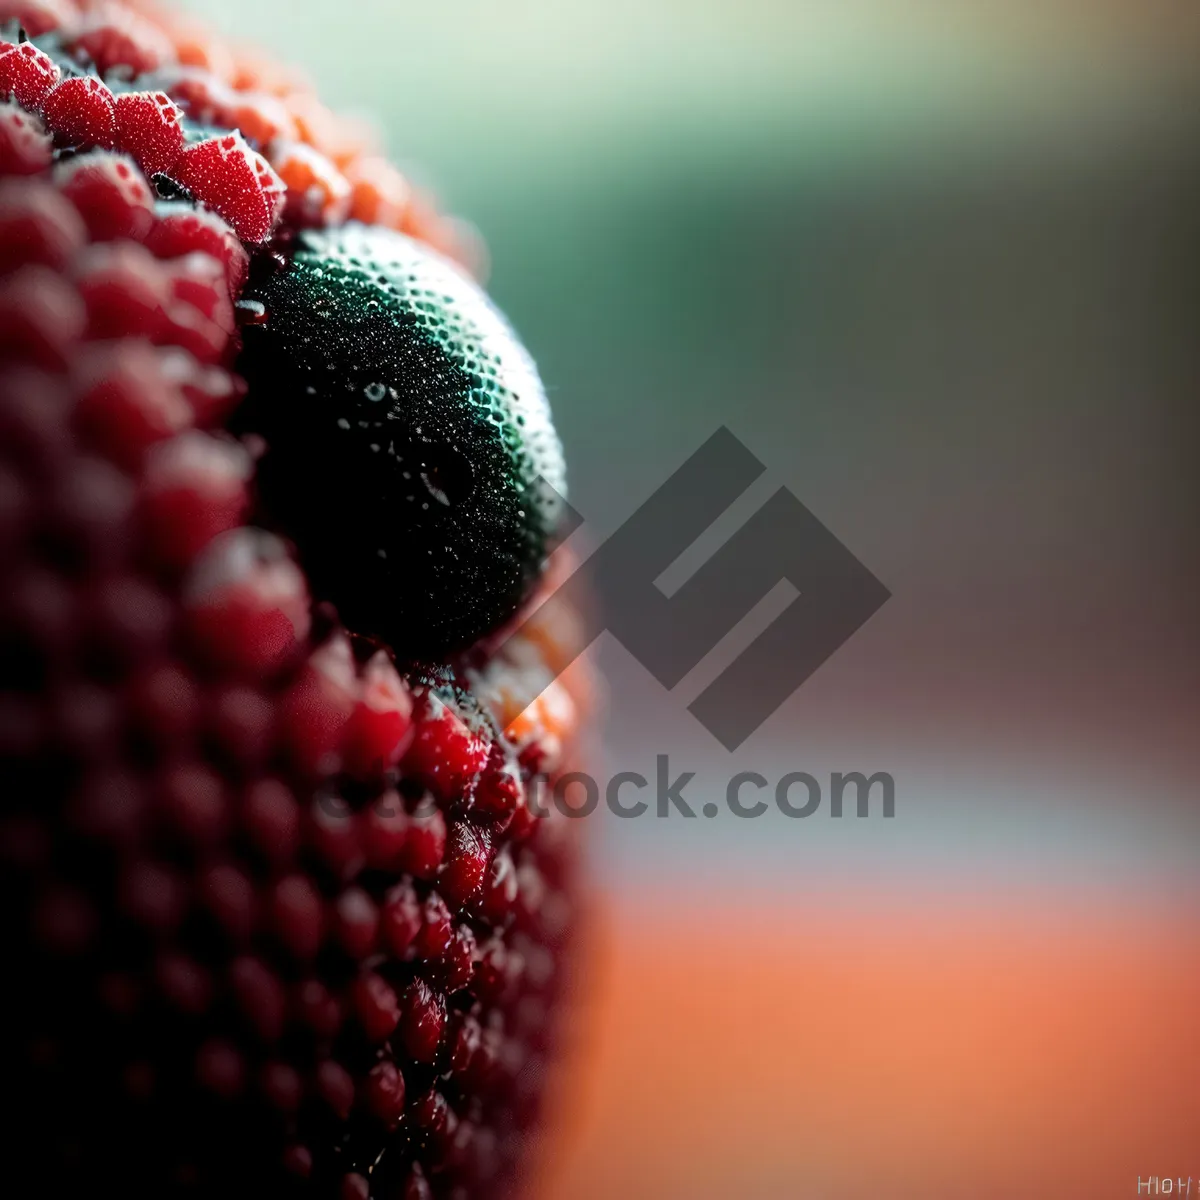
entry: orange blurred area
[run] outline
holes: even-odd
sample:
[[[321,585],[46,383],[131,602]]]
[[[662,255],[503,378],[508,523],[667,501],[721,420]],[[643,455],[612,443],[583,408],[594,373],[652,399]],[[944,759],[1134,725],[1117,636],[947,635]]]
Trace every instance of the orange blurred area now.
[[[1057,911],[1053,901],[856,907],[831,894],[799,904],[762,902],[673,912],[648,895],[643,907],[609,911],[601,923],[585,987],[596,1000],[584,1016],[586,1046],[571,1081],[574,1098],[538,1193],[547,1200],[628,1197],[667,1200],[899,1197],[1071,1198],[1136,1196],[1138,1178],[1200,1175],[1200,936],[1193,915],[1113,897],[1086,910]]]

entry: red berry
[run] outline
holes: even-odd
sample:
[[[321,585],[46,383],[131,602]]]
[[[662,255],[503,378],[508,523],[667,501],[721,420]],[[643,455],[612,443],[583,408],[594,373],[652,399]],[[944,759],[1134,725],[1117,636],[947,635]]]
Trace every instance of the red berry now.
[[[386,652],[380,650],[368,663],[363,672],[361,695],[345,730],[342,747],[343,760],[346,770],[360,778],[381,773],[394,765],[399,759],[408,739],[412,707],[411,697]]]
[[[148,559],[171,573],[184,570],[217,536],[237,527],[249,505],[248,484],[251,466],[242,446],[195,430],[164,443],[147,455],[140,499],[141,534]],[[161,395],[170,396],[174,390],[163,382]]]
[[[366,958],[375,948],[380,922],[379,911],[369,895],[361,888],[353,887],[345,890],[334,903],[332,917],[333,931],[335,937],[347,955],[356,960]]]
[[[291,792],[281,781],[269,778],[257,781],[245,795],[242,820],[247,833],[256,848],[272,863],[284,864],[293,858],[300,841],[300,817],[299,808]]]
[[[499,747],[494,747],[488,763],[479,780],[474,796],[473,816],[492,822],[502,828],[508,823],[524,799],[524,785],[518,766],[499,751]]]
[[[86,319],[84,303],[76,289],[59,275],[43,267],[32,266],[21,269],[0,282],[0,356],[9,360],[22,359],[53,369],[65,364],[68,351],[82,336]]]
[[[55,171],[55,183],[80,212],[93,238],[98,241],[122,239],[140,240],[148,234],[153,224],[153,195],[147,181],[131,158],[105,150],[95,150],[62,163]]]
[[[422,928],[422,917],[421,908],[411,883],[401,883],[392,888],[386,896],[381,915],[381,931],[384,942],[395,957],[402,960],[408,957],[409,951]]]
[[[369,866],[377,869],[394,871],[398,869],[407,839],[410,821],[399,795],[394,789],[389,789],[370,804],[359,817],[360,830],[359,843]]]
[[[173,748],[185,744],[197,726],[200,710],[200,692],[192,676],[179,664],[168,661],[155,663],[145,668],[131,681],[128,697],[131,724],[151,743],[161,748]]]
[[[67,26],[75,15],[69,0],[4,0],[0,7],[0,18],[13,21],[32,38]]]
[[[406,990],[402,1001],[403,1013],[400,1024],[400,1034],[405,1048],[411,1056],[421,1062],[432,1062],[436,1055],[445,1024],[445,1010],[442,998],[423,979],[416,979]]]
[[[309,979],[299,984],[294,993],[293,1000],[295,1015],[317,1038],[330,1041],[338,1034],[342,1021],[342,1013],[337,999],[332,996],[324,984],[315,979]]]
[[[203,252],[192,252],[163,264],[172,296],[193,308],[208,320],[216,324],[228,339],[235,331],[234,313],[226,282],[225,268],[219,260]]]
[[[138,244],[123,242],[90,246],[76,258],[75,269],[78,291],[87,311],[87,337],[92,340],[114,340],[124,338],[144,338],[153,342],[161,337],[165,321],[165,306],[168,301],[165,282],[155,260]]]
[[[441,984],[448,994],[455,992],[466,986],[472,980],[476,951],[476,939],[469,926],[462,925],[455,930],[454,935],[441,960],[438,973]]]
[[[253,934],[257,921],[257,907],[255,889],[247,877],[239,868],[227,863],[217,863],[203,872],[198,881],[199,898],[203,906],[215,921],[217,926],[233,944],[245,944]]]
[[[102,3],[86,17],[69,43],[72,49],[82,52],[93,61],[98,71],[103,74],[120,69],[120,73],[130,78],[154,71],[174,59],[174,50],[169,39],[151,20],[120,4]]]
[[[23,107],[30,110],[38,109],[61,77],[60,69],[49,56],[31,42],[16,44],[0,42],[0,93],[8,93]]]
[[[168,259],[198,251],[212,256],[223,264],[231,297],[239,295],[245,284],[249,267],[249,256],[229,225],[215,213],[180,204],[163,205],[154,226],[145,239],[146,244],[159,258]]]
[[[316,1091],[338,1118],[344,1121],[348,1119],[354,1102],[355,1088],[353,1079],[344,1066],[333,1060],[326,1060],[318,1064],[315,1074]]]
[[[121,147],[133,157],[147,176],[170,171],[178,160],[184,146],[184,134],[181,111],[164,92],[132,92],[120,94],[115,103],[115,129]]]
[[[340,879],[351,879],[363,863],[363,857],[358,838],[358,825],[352,810],[344,798],[334,793],[323,792],[314,798],[309,808],[305,825],[306,841],[318,858]]]
[[[96,146],[111,149],[116,142],[117,130],[116,116],[117,103],[110,89],[99,79],[89,76],[69,77],[56,85],[46,98],[41,108],[43,119],[61,144],[80,147]]]
[[[258,1035],[264,1040],[270,1042],[278,1040],[283,1033],[287,1007],[287,997],[283,986],[274,972],[258,957],[244,956],[234,960],[229,969],[230,981],[240,1011]]]
[[[180,1011],[192,1016],[202,1015],[210,1006],[213,993],[211,974],[202,966],[185,955],[167,952],[160,957],[156,970],[156,980],[160,991],[170,1004]]]
[[[307,1147],[295,1144],[288,1147],[284,1152],[281,1160],[284,1170],[289,1174],[299,1179],[308,1179],[312,1173],[313,1163],[312,1153]]]
[[[405,1085],[403,1076],[392,1062],[383,1061],[377,1064],[370,1072],[367,1079],[366,1092],[367,1105],[374,1114],[389,1127],[395,1124],[403,1117],[405,1101]]]
[[[184,596],[193,651],[202,665],[236,674],[263,675],[278,666],[300,637],[306,636],[309,628],[308,600],[302,574],[286,556],[281,544],[271,537],[245,528],[220,535],[203,553],[191,570]]]
[[[414,950],[418,957],[426,959],[435,959],[441,956],[450,944],[452,935],[451,926],[451,915],[446,903],[437,892],[432,892],[426,900],[421,909],[421,927],[414,943]]]
[[[87,241],[87,229],[74,207],[47,180],[9,179],[0,183],[0,273],[6,273],[27,265],[36,264],[63,270]]]
[[[169,437],[190,424],[191,410],[178,390],[165,379],[156,350],[139,342],[95,349],[77,363],[78,394],[72,420],[87,445],[126,469],[137,469],[149,447]]]
[[[438,886],[449,902],[457,906],[465,905],[478,891],[489,868],[492,849],[491,838],[486,830],[468,821],[457,821],[450,827],[442,868],[438,878]]]
[[[251,687],[235,684],[215,689],[211,699],[207,728],[215,756],[227,766],[247,776],[263,766],[270,752],[275,716],[274,706],[262,693]]]
[[[212,1039],[201,1046],[196,1056],[196,1076],[201,1086],[224,1099],[232,1099],[243,1089],[245,1072],[243,1059],[234,1045],[223,1039]]]
[[[346,725],[353,711],[359,688],[349,641],[344,635],[337,634],[313,653],[283,701],[280,739],[295,766],[305,775],[315,778],[333,774],[340,765],[340,750]]]
[[[370,1194],[370,1183],[362,1174],[352,1173],[344,1176],[339,1193],[339,1200],[369,1200]]]
[[[282,182],[264,158],[251,149],[237,132],[192,144],[184,149],[174,169],[174,175],[196,198],[227,220],[243,242],[260,243],[270,235],[281,213],[284,190]]]
[[[281,880],[272,890],[270,903],[274,929],[280,939],[296,958],[307,961],[315,956],[322,942],[324,917],[322,899],[306,876],[292,875]]]
[[[518,893],[517,876],[510,854],[504,850],[494,856],[475,907],[479,915],[494,927],[503,928],[512,912]]]
[[[378,975],[370,972],[359,976],[352,986],[351,991],[354,1009],[364,1033],[370,1042],[379,1043],[388,1038],[396,1028],[400,1018],[400,1010],[395,991]]]
[[[273,1107],[284,1113],[293,1113],[299,1108],[303,1095],[303,1084],[299,1074],[294,1068],[283,1062],[273,1061],[265,1064],[260,1074],[260,1085],[264,1096]]]
[[[475,780],[487,760],[490,747],[485,734],[470,729],[459,715],[434,693],[426,691],[419,699],[415,716],[413,737],[404,758],[404,767],[445,801],[457,800]]]
[[[40,119],[13,103],[0,103],[0,175],[30,175],[41,171],[50,164],[53,152],[52,139]]]
[[[145,929],[161,935],[171,933],[182,920],[186,905],[186,894],[183,882],[175,872],[166,866],[147,860],[138,860],[126,869],[119,884],[119,894],[121,907],[126,916]]]
[[[432,878],[442,861],[446,843],[446,822],[442,811],[428,798],[411,814],[408,831],[400,857],[401,867],[419,878]]]
[[[172,766],[162,773],[158,781],[160,810],[165,824],[176,835],[189,844],[204,847],[216,844],[224,832],[228,816],[228,804],[223,781],[212,769],[195,763]]]

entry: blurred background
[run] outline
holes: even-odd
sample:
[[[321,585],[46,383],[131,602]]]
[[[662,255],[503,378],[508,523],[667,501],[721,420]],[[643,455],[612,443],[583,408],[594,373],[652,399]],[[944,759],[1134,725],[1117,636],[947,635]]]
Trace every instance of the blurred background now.
[[[1139,1179],[1200,1176],[1200,674],[1197,441],[1200,340],[1200,10],[1193,0],[811,3],[776,0],[445,0],[441,3],[193,0],[218,25],[308,67],[331,105],[375,114],[393,156],[480,228],[492,253],[491,289],[537,356],[567,449],[573,502],[596,540],[613,529],[722,423],[769,468],[742,513],[785,484],[892,590],[892,599],[732,756],[690,716],[685,705],[739,648],[725,644],[669,695],[614,642],[601,646],[609,693],[600,771],[653,773],[656,754],[697,775],[686,794],[696,810],[737,771],[888,771],[896,780],[896,817],[714,818],[590,822],[597,901],[573,1068],[540,1187],[545,1198],[1135,1197]]]

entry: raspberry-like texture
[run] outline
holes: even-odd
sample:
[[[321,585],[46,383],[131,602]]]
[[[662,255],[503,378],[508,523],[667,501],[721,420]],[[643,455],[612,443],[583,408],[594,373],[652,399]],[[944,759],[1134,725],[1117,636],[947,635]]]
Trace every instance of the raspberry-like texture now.
[[[536,1143],[562,1036],[580,910],[575,823],[531,813],[533,774],[569,770],[588,699],[578,673],[543,687],[571,659],[569,629],[501,635],[555,580],[541,571],[554,523],[538,479],[560,486],[561,461],[532,363],[466,273],[480,266],[474,243],[380,156],[368,133],[330,113],[299,78],[141,0],[0,0],[0,964],[0,1067],[10,1115],[0,1127],[0,1190],[13,1195],[473,1200],[517,1196]],[[360,425],[335,472],[321,443],[376,417],[383,400],[406,441],[380,491],[360,486],[383,443]],[[311,327],[333,320],[338,332],[311,381],[296,348]],[[466,574],[437,559],[438,546],[475,564]],[[362,330],[387,333],[379,362]],[[438,332],[458,319],[466,334],[451,344]],[[397,492],[406,469],[419,504]],[[351,382],[353,406],[329,389]]]

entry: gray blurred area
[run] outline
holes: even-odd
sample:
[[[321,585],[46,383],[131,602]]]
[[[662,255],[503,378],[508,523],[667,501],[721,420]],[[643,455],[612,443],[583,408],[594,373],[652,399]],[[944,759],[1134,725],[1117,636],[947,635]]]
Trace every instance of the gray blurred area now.
[[[602,648],[610,682],[606,762],[652,775],[657,753],[696,773],[695,808],[735,770],[891,770],[898,782],[895,820],[606,821],[603,867],[615,881],[740,865],[754,880],[907,876],[1037,884],[1121,883],[1188,898],[1200,845],[1197,494],[1200,201],[1200,78],[1196,13],[1183,4],[813,5],[775,3],[413,4],[369,0],[342,11],[285,0],[193,4],[196,9],[306,65],[333,104],[376,113],[393,154],[437,186],[448,206],[478,224],[492,252],[491,288],[537,356],[567,449],[573,501],[596,538],[611,530],[720,424],[727,424],[890,589],[894,598],[732,758],[687,713],[616,646]]]

